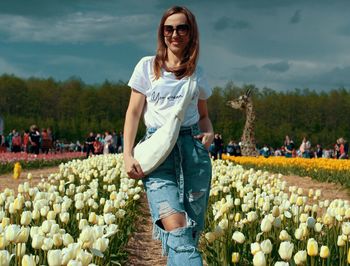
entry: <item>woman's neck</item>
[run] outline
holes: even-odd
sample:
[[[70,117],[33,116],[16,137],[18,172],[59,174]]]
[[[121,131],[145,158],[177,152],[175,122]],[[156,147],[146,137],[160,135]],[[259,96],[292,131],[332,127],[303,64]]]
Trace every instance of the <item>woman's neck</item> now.
[[[165,63],[168,68],[172,68],[180,66],[182,61],[182,54],[180,55],[175,54],[168,49],[167,55],[167,59]]]

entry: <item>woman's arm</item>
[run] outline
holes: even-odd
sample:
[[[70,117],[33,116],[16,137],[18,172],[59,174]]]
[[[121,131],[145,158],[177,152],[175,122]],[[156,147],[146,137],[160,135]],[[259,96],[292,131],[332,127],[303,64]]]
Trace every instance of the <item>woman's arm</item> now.
[[[134,178],[141,178],[145,176],[138,162],[134,159],[133,154],[133,148],[138,127],[139,122],[143,109],[145,101],[145,95],[133,89],[131,93],[130,99],[128,107],[126,114],[124,126],[124,158],[125,168],[127,173],[129,177]]]
[[[197,137],[197,138],[201,138],[202,142],[208,150],[214,138],[214,134],[212,124],[209,117],[208,113],[207,104],[206,100],[198,100],[198,109],[200,117],[199,122],[199,127],[202,132],[202,134],[198,136]]]

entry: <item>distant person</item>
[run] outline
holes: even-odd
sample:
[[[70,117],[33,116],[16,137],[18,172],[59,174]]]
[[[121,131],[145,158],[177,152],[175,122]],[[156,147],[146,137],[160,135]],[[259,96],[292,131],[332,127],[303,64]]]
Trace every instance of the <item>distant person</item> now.
[[[334,147],[334,151],[333,158],[338,159],[339,159],[340,155],[340,148],[341,144],[340,143],[340,139],[337,139],[335,144]]]
[[[94,148],[94,153],[97,154],[102,154],[103,152],[103,142],[104,138],[102,137],[100,133],[97,133],[95,140],[93,144]]]
[[[220,159],[222,158],[223,146],[223,141],[220,134],[218,133],[216,133],[214,137],[214,144],[215,148],[214,153],[214,159]]]
[[[121,130],[119,133],[117,145],[117,151],[118,153],[122,153],[123,152],[124,140],[123,132]]]
[[[41,147],[42,153],[47,154],[48,154],[49,151],[51,147],[51,140],[47,131],[47,129],[43,128],[41,134]]]
[[[111,147],[113,142],[113,138],[109,131],[107,131],[105,132],[104,143],[103,154],[109,154],[110,152]]]
[[[288,135],[286,135],[284,143],[285,157],[290,158],[294,157],[293,156],[293,152],[295,151],[295,147],[294,143]]]
[[[30,128],[29,138],[30,146],[30,153],[39,154],[40,145],[40,141],[41,137],[38,127],[36,125],[32,125]]]
[[[271,153],[270,149],[266,143],[260,151],[260,154],[266,158],[270,157]]]
[[[241,142],[237,143],[235,141],[233,145],[235,149],[235,156],[242,156],[241,149]]]
[[[110,148],[110,152],[113,153],[117,153],[118,148],[117,147],[118,137],[116,131],[113,131],[112,134],[112,144]]]
[[[316,147],[315,154],[315,158],[322,158],[323,156],[323,149],[321,145],[319,144],[317,144]]]
[[[21,152],[22,141],[21,136],[16,130],[13,131],[12,142],[12,152],[19,153],[17,152]]]
[[[235,141],[231,140],[230,141],[226,147],[226,153],[230,156],[236,156],[235,145],[234,147],[234,142]]]
[[[86,146],[86,158],[88,158],[90,154],[90,153],[94,154],[94,145],[95,137],[93,132],[90,132],[88,137],[87,138],[85,142]]]
[[[339,159],[348,159],[348,144],[347,146],[347,150],[345,146],[346,142],[345,139],[341,137],[340,139],[339,137],[339,145],[340,143],[339,150]]]
[[[24,132],[23,137],[23,151],[27,153],[29,152],[29,131],[27,128]]]
[[[309,140],[308,141],[306,137],[304,137],[301,144],[299,148],[300,154],[301,157],[306,158],[310,158],[310,154],[311,144]]]

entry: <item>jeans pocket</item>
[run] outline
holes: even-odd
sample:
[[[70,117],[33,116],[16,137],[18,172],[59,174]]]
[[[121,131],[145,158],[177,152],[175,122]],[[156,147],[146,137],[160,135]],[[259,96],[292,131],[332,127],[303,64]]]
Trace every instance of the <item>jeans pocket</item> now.
[[[195,147],[196,147],[207,152],[208,154],[208,149],[207,149],[200,139],[193,138],[194,143]]]

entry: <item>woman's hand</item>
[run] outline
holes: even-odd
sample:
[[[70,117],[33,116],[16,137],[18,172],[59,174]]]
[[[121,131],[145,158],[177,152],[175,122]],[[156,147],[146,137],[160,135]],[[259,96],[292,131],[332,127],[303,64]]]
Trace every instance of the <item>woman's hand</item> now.
[[[214,133],[212,132],[204,132],[198,135],[194,136],[194,138],[201,140],[202,144],[205,146],[208,151],[211,144],[213,141],[214,137]]]
[[[125,156],[124,154],[124,159],[125,169],[129,177],[135,179],[140,179],[144,177],[145,176],[138,161],[130,155],[131,156]]]

